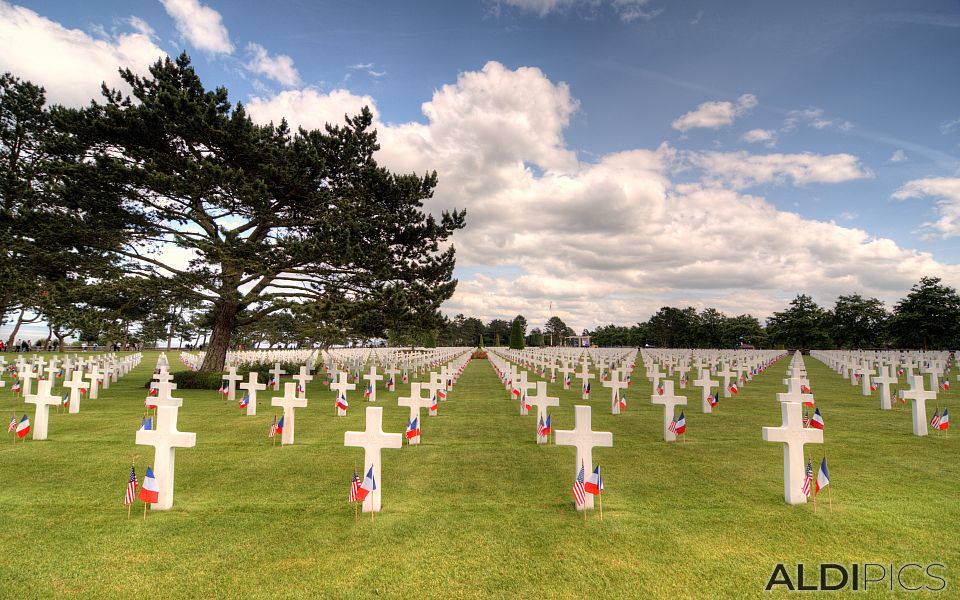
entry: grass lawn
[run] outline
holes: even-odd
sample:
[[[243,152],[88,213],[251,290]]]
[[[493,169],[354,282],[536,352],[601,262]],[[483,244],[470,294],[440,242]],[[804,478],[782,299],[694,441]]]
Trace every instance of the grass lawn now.
[[[129,521],[121,502],[134,452],[141,481],[154,449],[135,446],[145,391],[157,354],[148,352],[141,366],[94,400],[83,400],[81,414],[51,413],[48,441],[13,444],[9,433],[0,446],[0,598],[471,598],[729,598],[786,596],[762,592],[776,562],[805,562],[812,571],[820,563],[945,563],[949,588],[939,597],[960,597],[960,431],[914,438],[909,410],[880,411],[877,393],[871,399],[813,358],[805,358],[813,390],[824,419],[833,506],[789,506],[783,501],[782,446],[761,441],[761,426],[781,424],[777,401],[788,359],[781,360],[708,416],[700,412],[699,388],[688,388],[686,442],[666,444],[660,434],[662,408],[650,404],[651,387],[638,364],[625,415],[610,416],[609,391],[595,384],[593,428],[614,433],[614,447],[593,450],[604,474],[603,520],[593,513],[585,523],[571,502],[574,448],[535,445],[535,412],[522,418],[487,361],[473,360],[436,418],[423,417],[423,445],[383,452],[383,513],[357,521],[346,497],[354,466],[362,470],[362,449],[343,447],[344,430],[364,430],[363,395],[352,392],[348,417],[335,418],[334,394],[315,381],[308,386],[309,407],[298,411],[295,446],[273,446],[266,436],[275,411],[261,392],[257,417],[246,417],[214,391],[183,391],[178,429],[197,433],[197,447],[177,451],[174,510],[143,515],[139,500]],[[563,392],[559,383],[548,386],[562,405],[552,411],[554,429],[571,429],[580,389]],[[397,393],[380,391],[385,431],[403,432],[408,409],[396,406]],[[9,378],[0,393],[0,419],[35,409],[11,395]],[[955,369],[953,390],[939,396],[960,420]],[[862,598],[893,596],[880,584]],[[809,445],[816,466],[823,449]]]

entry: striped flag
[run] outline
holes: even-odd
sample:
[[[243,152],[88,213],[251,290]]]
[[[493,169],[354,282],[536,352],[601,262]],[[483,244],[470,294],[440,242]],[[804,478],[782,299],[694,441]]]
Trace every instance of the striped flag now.
[[[132,466],[128,482],[125,493],[124,501],[124,505],[132,504],[135,498],[138,484],[138,481],[134,466]]]
[[[544,432],[543,434],[544,426],[544,421],[542,415],[539,419],[537,426],[537,436],[540,437],[544,437]]]
[[[585,501],[585,470],[583,464],[582,464],[574,484],[572,488],[572,492],[574,496],[577,507],[583,506]]]
[[[14,413],[8,426],[8,433],[16,430],[17,424],[15,413]]]
[[[676,428],[677,422],[676,415],[674,415],[669,426],[668,425],[668,430],[672,433],[676,433]]]
[[[805,478],[803,483],[802,492],[805,496],[810,496],[811,487],[813,480],[813,476],[812,463],[810,459],[808,459],[805,474]]]
[[[941,418],[939,412],[939,408],[937,408],[933,417],[930,422],[931,427],[935,429],[939,429]]]
[[[949,420],[948,409],[945,407],[940,420],[938,427],[941,430],[948,430],[949,426]]]
[[[277,422],[276,415],[275,415],[272,423],[270,429],[268,436],[269,437],[271,438],[275,436],[277,432]]]
[[[355,467],[353,478],[351,482],[350,489],[348,495],[348,502],[351,503],[358,501],[358,492],[360,488],[360,479],[357,471]]]
[[[803,418],[803,426],[804,428],[808,427],[810,420],[809,413],[805,410],[804,409]]]
[[[811,428],[822,430],[824,429],[824,422],[821,414],[818,407],[814,413],[811,419],[809,424]]]

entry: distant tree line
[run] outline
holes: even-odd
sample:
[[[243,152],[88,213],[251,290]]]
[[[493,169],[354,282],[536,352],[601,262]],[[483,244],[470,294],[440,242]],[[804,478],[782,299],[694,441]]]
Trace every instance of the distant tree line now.
[[[783,310],[776,312],[762,324],[758,318],[748,314],[729,316],[714,308],[697,309],[664,306],[645,322],[629,326],[612,324],[582,331],[581,335],[590,336],[593,346],[640,346],[691,348],[735,348],[748,345],[757,348],[830,349],[901,348],[912,349],[954,349],[960,347],[960,297],[954,288],[944,285],[938,277],[924,277],[889,311],[878,298],[866,298],[859,294],[839,296],[832,308],[820,307],[810,295],[800,294]],[[527,320],[519,314],[510,322],[496,318],[485,324],[480,319],[459,314],[442,326],[438,339],[441,345],[479,345],[481,338],[486,346],[497,345],[520,349],[526,346],[559,346],[576,333],[558,317],[552,316],[542,328],[537,327],[527,330]]]

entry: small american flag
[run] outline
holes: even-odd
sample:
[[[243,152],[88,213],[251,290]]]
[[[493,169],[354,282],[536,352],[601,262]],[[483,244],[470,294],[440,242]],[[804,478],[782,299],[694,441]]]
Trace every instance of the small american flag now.
[[[542,416],[541,416],[537,425],[537,436],[539,437],[543,437],[544,424]]]
[[[572,488],[572,492],[575,498],[576,506],[583,506],[585,499],[585,489],[584,485],[585,479],[585,473],[583,463]]]
[[[12,417],[10,424],[8,426],[8,432],[12,432],[16,430],[17,422],[15,414]]]
[[[129,480],[126,489],[124,501],[124,505],[128,505],[132,504],[136,495],[136,491],[138,483],[137,477],[134,466],[132,466]]]
[[[804,410],[803,419],[803,426],[804,428],[808,427],[810,419],[809,414],[805,411]]]
[[[813,475],[812,464],[808,458],[808,463],[806,467],[805,476],[802,488],[802,492],[805,496],[809,496],[813,479]]]
[[[355,467],[354,473],[349,492],[348,497],[348,502],[352,503],[357,501],[357,495],[361,485],[360,479],[357,472]]]
[[[275,437],[277,428],[277,420],[275,415],[268,435],[269,438]]]
[[[668,431],[675,434],[676,430],[677,420],[675,414],[670,424],[668,427]]]
[[[939,409],[937,409],[933,417],[930,422],[931,428],[938,429],[940,424],[941,418],[939,413]]]

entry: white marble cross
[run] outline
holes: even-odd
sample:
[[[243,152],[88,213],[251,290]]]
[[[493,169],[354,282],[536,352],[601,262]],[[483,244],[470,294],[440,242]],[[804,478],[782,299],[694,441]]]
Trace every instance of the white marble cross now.
[[[620,401],[620,390],[628,387],[628,382],[624,379],[620,380],[620,371],[617,369],[610,369],[610,379],[601,382],[604,387],[611,388],[611,408],[612,414],[617,415],[621,414]]]
[[[387,390],[392,392],[396,390],[396,386],[397,376],[401,372],[397,368],[396,364],[392,364],[387,368],[385,370],[385,374],[387,378]]]
[[[97,364],[91,364],[89,371],[90,384],[88,398],[92,400],[98,399],[99,388],[100,388],[103,376]]]
[[[928,424],[926,408],[926,401],[936,399],[937,395],[937,390],[924,390],[924,380],[922,375],[910,375],[908,378],[910,386],[909,390],[902,392],[903,397],[912,401],[912,409],[913,431],[914,435],[919,436],[924,436],[928,435]]]
[[[663,395],[655,393],[651,395],[651,402],[654,404],[663,405],[664,409],[663,416],[663,436],[665,442],[676,441],[676,434],[669,429],[675,415],[675,406],[685,406],[688,399],[684,396],[678,396],[674,394],[674,382],[671,380],[664,380],[663,385]]]
[[[246,391],[248,396],[248,402],[246,412],[247,416],[255,416],[257,412],[257,392],[266,390],[267,385],[258,382],[259,373],[256,371],[250,371],[248,375],[249,378],[248,382],[243,382],[239,383],[238,388]]]
[[[344,435],[344,445],[348,447],[360,447],[364,449],[364,460],[363,475],[372,467],[376,489],[370,492],[364,500],[362,507],[363,512],[379,512],[381,508],[381,497],[383,485],[381,474],[381,449],[398,449],[402,448],[403,435],[399,433],[385,433],[382,428],[383,407],[379,406],[368,406],[366,410],[366,426],[364,432],[347,431]]]
[[[315,378],[310,374],[310,370],[308,366],[302,365],[299,370],[298,374],[292,376],[292,379],[297,380],[297,393],[300,398],[306,398],[306,384]]]
[[[32,438],[35,440],[46,440],[48,431],[49,412],[50,407],[59,404],[60,398],[52,394],[50,382],[47,380],[39,380],[37,393],[25,396],[25,402],[36,405],[35,417],[31,425]]]
[[[273,368],[268,371],[271,375],[272,385],[274,392],[279,390],[281,376],[285,374],[285,371],[282,370],[278,361]]]
[[[377,373],[376,365],[371,364],[369,373],[364,375],[363,378],[369,382],[370,395],[366,399],[371,402],[376,402],[377,382],[385,378]]]
[[[410,384],[410,396],[398,398],[398,405],[409,407],[409,422],[416,418],[418,425],[422,426],[423,421],[420,417],[420,409],[425,408],[429,409],[433,404],[432,396],[421,397],[421,383],[414,382]],[[420,437],[409,440],[409,444],[415,445],[420,443]]]
[[[781,401],[781,408],[783,425],[779,427],[762,427],[762,440],[770,442],[783,442],[784,462],[784,496],[787,503],[793,505],[807,502],[807,497],[802,491],[803,481],[805,477],[804,452],[803,446],[808,443],[823,443],[823,431],[812,427],[804,428],[802,420],[802,404],[790,401]]]
[[[178,411],[183,399],[170,397],[170,382],[160,382],[157,386],[159,396],[151,401],[157,408],[157,416],[154,430],[137,430],[136,435],[136,445],[151,445],[155,447],[155,453],[153,469],[159,490],[157,503],[151,504],[154,510],[168,510],[172,508],[174,495],[175,448],[187,448],[196,446],[196,433],[177,431]]]
[[[72,380],[63,382],[64,387],[71,389],[69,403],[69,413],[74,414],[80,412],[81,395],[81,388],[88,388],[88,383],[83,380],[83,373],[80,369],[72,372]]]
[[[558,370],[562,375],[563,381],[562,379],[563,390],[567,390],[570,388],[570,384],[568,380],[569,375],[575,371],[569,364],[570,363],[563,362],[561,367],[558,368]]]
[[[296,384],[287,381],[284,385],[284,397],[276,397],[271,400],[271,406],[283,407],[283,428],[281,434],[281,444],[286,445],[293,444],[295,436],[295,408],[305,408],[308,403],[307,398],[296,397]]]
[[[227,374],[222,376],[222,379],[227,380],[228,386],[227,399],[230,401],[236,401],[236,386],[237,382],[242,381],[243,377],[238,374],[235,366],[230,366]]]
[[[711,389],[719,385],[719,381],[710,379],[709,371],[704,369],[700,369],[699,374],[699,379],[693,382],[693,385],[702,388],[702,410],[705,414],[712,413],[712,407],[709,400],[712,396]]]
[[[36,374],[34,373],[33,368],[29,363],[24,363],[18,372],[18,378],[21,383],[21,394],[25,397],[31,393],[32,386],[31,381],[32,379],[36,378]]]
[[[880,391],[881,410],[889,410],[892,408],[891,404],[890,385],[898,382],[898,378],[892,374],[893,366],[891,365],[880,366],[880,374],[873,377],[873,382],[876,383]]]
[[[429,393],[431,398],[437,400],[436,404],[432,402],[428,412],[429,416],[438,416],[438,410],[433,407],[438,405],[440,400],[437,395],[439,390],[445,390],[445,383],[442,381],[439,373],[431,372],[430,375],[429,382],[423,383],[421,384],[421,388]]]
[[[345,371],[337,372],[337,381],[331,381],[330,386],[329,384],[330,389],[336,392],[336,398],[338,399],[342,397],[346,400],[346,392],[356,390],[356,384],[350,383],[348,381],[349,374]],[[337,405],[337,416],[346,416],[346,410]]]
[[[589,394],[584,387],[589,383],[589,380],[595,378],[595,374],[589,373],[586,361],[581,364],[581,371],[574,375],[581,380],[582,400],[589,400]],[[591,505],[592,507],[592,499],[590,499]]]
[[[549,407],[559,406],[560,402],[559,397],[551,397],[547,396],[547,382],[536,382],[536,396],[527,396],[526,403],[532,406],[536,406],[537,410],[537,423],[541,422],[546,423],[547,416]],[[546,444],[549,437],[537,435],[536,440],[538,444]]]
[[[730,379],[736,376],[736,373],[730,370],[727,363],[723,363],[723,369],[716,372],[716,375],[722,378],[723,396],[725,398],[731,397],[730,384],[729,385]]]
[[[870,364],[865,361],[857,372],[860,376],[860,381],[862,389],[862,396],[871,396],[871,377],[874,373],[874,370],[870,368]]]
[[[609,432],[592,431],[592,415],[590,406],[575,405],[575,428],[571,430],[559,430],[555,432],[555,444],[562,446],[574,446],[576,450],[576,460],[574,472],[575,479],[582,465],[585,469],[585,475],[590,473],[593,469],[592,452],[593,447],[613,447],[613,434]],[[594,495],[585,493],[585,501],[583,506],[578,508],[579,510],[592,509],[594,505]]]

